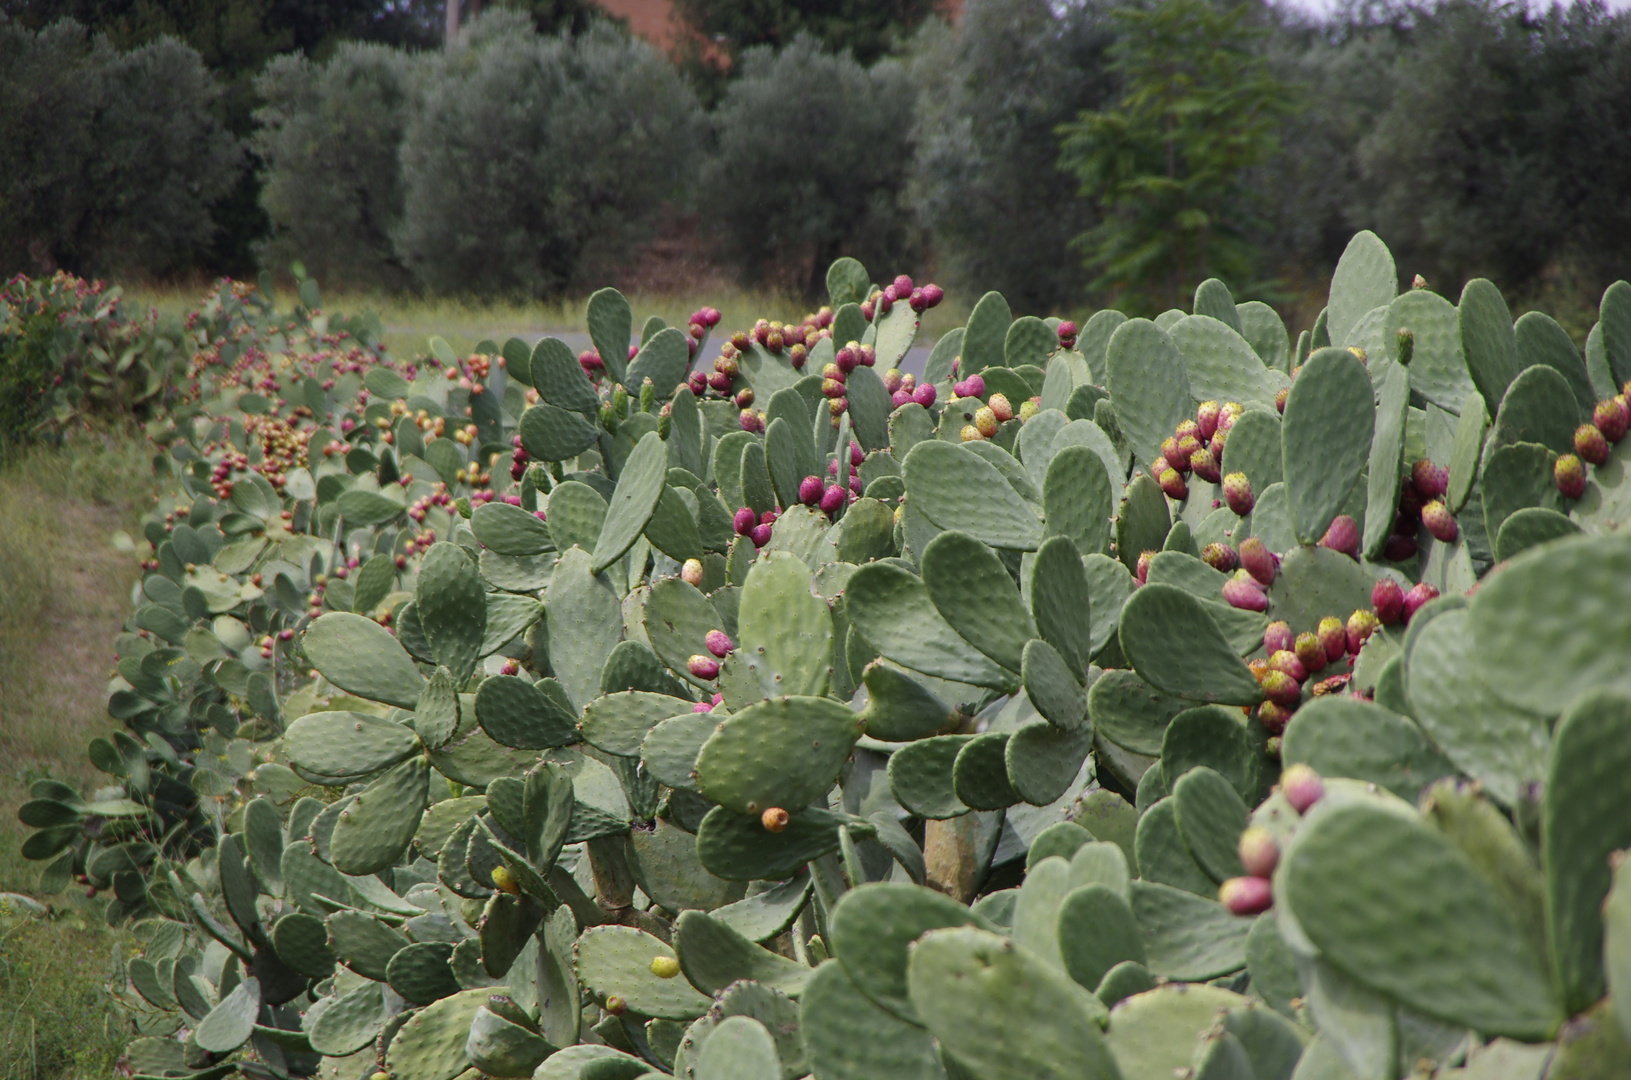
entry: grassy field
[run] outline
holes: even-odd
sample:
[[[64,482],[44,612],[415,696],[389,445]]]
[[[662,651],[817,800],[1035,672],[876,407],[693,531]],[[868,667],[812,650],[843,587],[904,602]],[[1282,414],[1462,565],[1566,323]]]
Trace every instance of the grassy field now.
[[[130,588],[137,575],[136,560],[111,546],[114,532],[133,529],[151,493],[147,449],[130,437],[86,437],[67,447],[5,454],[0,462],[0,892],[32,893],[40,867],[22,860],[17,850],[25,831],[15,817],[32,781],[47,775],[76,785],[95,784],[98,774],[85,759],[86,741],[116,725],[105,713],[112,638],[130,611]],[[0,921],[0,1078],[8,1080],[109,1077],[124,1040],[105,990],[117,948],[127,944],[126,934],[109,929],[102,919],[103,900],[89,900],[73,888],[47,900],[54,909],[50,920]]]
[[[427,339],[440,334],[460,354],[487,338],[502,344],[507,337],[520,336],[529,340],[542,335],[586,332],[584,313],[586,297],[547,302],[495,301],[482,302],[452,298],[322,290],[325,309],[348,315],[372,311],[378,313],[386,328],[386,347],[405,357],[428,352]],[[630,296],[636,331],[653,314],[683,329],[690,314],[705,305],[716,307],[724,317],[713,338],[752,326],[758,317],[795,322],[813,309],[807,301],[791,296],[726,289],[704,293],[646,294]],[[195,307],[208,286],[199,284],[190,286],[132,287],[125,290],[131,300],[157,308],[163,314],[180,314]],[[947,330],[965,323],[971,303],[951,298],[925,315],[920,342],[932,342]],[[287,305],[291,296],[280,293],[278,303]]]

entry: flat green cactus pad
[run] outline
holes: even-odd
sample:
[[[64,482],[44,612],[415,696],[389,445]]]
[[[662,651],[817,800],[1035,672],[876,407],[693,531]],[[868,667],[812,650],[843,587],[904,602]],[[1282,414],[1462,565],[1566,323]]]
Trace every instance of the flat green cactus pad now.
[[[442,999],[415,1014],[392,1038],[385,1057],[387,1069],[400,1080],[453,1080],[471,1066],[464,1050],[468,1033],[477,1012],[485,1003],[493,991],[485,989],[463,991]]]
[[[651,971],[652,961],[659,957],[675,958],[674,950],[657,938],[631,927],[607,926],[591,928],[579,937],[574,948],[578,978],[599,998],[621,996],[632,1011],[648,1016],[677,1020],[692,1019],[707,1010],[709,999],[700,994],[684,979],[662,979]]]
[[[1411,387],[1428,401],[1452,413],[1462,414],[1469,394],[1476,393],[1462,350],[1457,308],[1438,294],[1425,289],[1413,289],[1400,295],[1389,304],[1383,328],[1385,341],[1396,344],[1399,330],[1408,329],[1413,337],[1412,359],[1409,367]]]
[[[339,1057],[354,1053],[373,1042],[387,1019],[387,1013],[383,998],[384,983],[369,982],[338,998],[322,998],[308,1014],[303,1024],[313,1050],[325,1055]]]
[[[657,724],[672,717],[690,712],[690,702],[664,694],[636,691],[625,691],[601,696],[585,704],[580,730],[585,741],[605,753],[634,757],[639,755],[642,741]]]
[[[1062,447],[1052,456],[1042,483],[1043,505],[1049,535],[1068,538],[1082,555],[1103,553],[1108,547],[1113,502],[1111,483],[1100,454],[1088,445],[1076,444]]]
[[[359,793],[350,808],[340,814],[331,842],[331,860],[336,869],[351,875],[374,874],[394,864],[414,838],[426,800],[430,771],[429,761],[422,757],[415,757],[397,766]]]
[[[697,854],[703,865],[713,874],[727,880],[784,880],[791,877],[808,862],[839,848],[838,829],[844,827],[847,819],[842,815],[815,808],[791,811],[791,822],[782,832],[772,833],[765,829],[759,817],[737,814],[722,807],[713,807],[704,818],[697,832]]]
[[[1371,380],[1362,361],[1342,348],[1315,351],[1293,382],[1285,405],[1282,432],[1283,469],[1293,528],[1300,543],[1317,542],[1346,503],[1367,463],[1375,431],[1376,417]]]
[[[1253,802],[1257,799],[1261,768],[1261,754],[1247,730],[1247,722],[1238,709],[1222,706],[1203,706],[1183,711],[1168,725],[1159,751],[1165,776],[1176,778],[1201,765],[1214,770],[1228,780],[1241,799]]]
[[[908,499],[931,522],[941,528],[959,528],[992,547],[1033,551],[1042,540],[1042,527],[1035,514],[998,469],[973,450],[948,442],[936,440],[918,443],[901,463]]]
[[[815,970],[801,998],[800,1025],[810,1064],[817,1076],[834,1080],[871,1080],[882,1075],[903,1080],[942,1080],[947,1076],[937,1057],[931,1037],[925,1029],[906,1023],[878,1007],[858,988],[838,961],[829,960]]]
[[[1135,847],[1141,876],[1144,880],[1158,882],[1199,895],[1212,896],[1216,894],[1217,883],[1200,865],[1184,843],[1178,827],[1176,802],[1169,797],[1161,797],[1145,810],[1138,819]]]
[[[1192,414],[1194,401],[1182,357],[1168,334],[1147,319],[1131,319],[1118,326],[1108,341],[1106,356],[1106,377],[1118,424],[1139,463],[1147,468],[1161,455],[1160,444],[1172,435],[1176,425]]]
[[[1066,971],[1082,986],[1097,989],[1107,973],[1120,963],[1131,960],[1142,965],[1146,962],[1146,954],[1139,926],[1123,893],[1103,884],[1088,884],[1073,889],[1063,898],[1058,911],[1058,940]]]
[[[475,697],[475,714],[484,731],[499,744],[516,748],[541,749],[565,745],[578,739],[578,733],[574,715],[559,685],[548,679],[539,685],[521,677],[500,675],[483,680]]]
[[[949,680],[1000,689],[1011,686],[1016,677],[967,643],[937,610],[923,581],[907,570],[890,563],[875,563],[859,568],[850,579],[845,596],[846,614],[865,640],[887,658],[913,670]]]
[[[703,746],[696,760],[698,789],[713,802],[742,814],[754,815],[772,806],[802,807],[816,800],[830,788],[861,730],[861,716],[837,701],[813,697],[784,697],[755,703],[723,721]]]
[[[591,571],[597,575],[624,555],[645,530],[666,487],[667,453],[663,440],[653,431],[643,436],[630,454],[619,475],[617,488],[608,504],[606,515],[594,548]]]
[[[1199,766],[1180,775],[1172,785],[1172,795],[1179,831],[1185,846],[1198,864],[1213,880],[1219,883],[1243,873],[1237,849],[1240,837],[1248,822],[1249,810],[1230,781],[1210,768]]]
[[[1440,835],[1393,811],[1355,802],[1333,807],[1304,824],[1295,844],[1287,852],[1276,890],[1307,935],[1331,963],[1371,987],[1414,1009],[1485,1032],[1529,1039],[1548,1039],[1562,1015],[1542,962],[1524,945],[1520,930],[1465,855]]]
[[[346,966],[363,977],[382,982],[387,980],[389,962],[396,953],[410,944],[407,938],[378,919],[358,911],[343,910],[330,915],[326,920],[333,951]]]
[[[370,775],[401,762],[420,748],[420,739],[410,727],[364,713],[342,712],[312,713],[295,721],[286,732],[284,748],[294,766],[317,774],[350,780]]]
[[[1557,454],[1574,453],[1573,432],[1582,421],[1581,409],[1567,380],[1555,369],[1542,363],[1526,369],[1513,380],[1496,416],[1492,438],[1495,447],[1518,443],[1533,443],[1543,445]]]
[[[1619,689],[1603,689],[1578,697],[1557,724],[1551,764],[1544,791],[1542,846],[1548,896],[1549,930],[1553,956],[1564,991],[1564,1006],[1571,1014],[1583,1010],[1604,993],[1602,903],[1611,883],[1611,852],[1631,845],[1631,810],[1623,796],[1631,765],[1631,695]]]
[[[519,507],[500,502],[490,502],[474,510],[471,520],[471,527],[477,538],[485,547],[504,555],[515,556],[531,556],[554,549],[553,537],[547,525],[533,514]]]
[[[1386,246],[1372,231],[1366,230],[1354,234],[1345,248],[1332,277],[1327,308],[1324,313],[1329,344],[1347,345],[1350,333],[1367,313],[1392,301],[1397,293],[1397,275],[1393,258]]]
[[[1174,979],[1196,981],[1219,977],[1242,969],[1246,963],[1245,948],[1252,921],[1230,913],[1222,904],[1190,892],[1152,881],[1136,880],[1130,884],[1130,903],[1142,931],[1150,972]]]
[[[1283,374],[1268,367],[1241,334],[1238,319],[1231,305],[1228,314],[1234,317],[1234,324],[1201,310],[1174,323],[1168,332],[1183,361],[1192,397],[1197,400],[1232,401],[1246,405],[1272,409],[1276,392],[1287,382]]]
[[[675,925],[674,946],[680,957],[685,976],[696,988],[709,995],[716,995],[733,983],[746,978],[797,998],[814,972],[807,966],[785,958],[752,942],[722,921],[700,911],[691,910],[682,913]]]
[[[738,618],[739,654],[754,673],[765,696],[818,695],[825,693],[831,669],[832,617],[824,601],[810,592],[810,567],[796,557],[783,551],[760,559],[749,572],[741,594]]]
[[[1292,1000],[1303,996],[1303,988],[1298,976],[1295,957],[1280,932],[1276,918],[1259,918],[1254,920],[1246,942],[1247,967],[1253,987],[1268,1005],[1284,1016],[1295,1018]]]
[[[387,968],[387,980],[392,989],[413,1005],[425,1005],[458,992],[461,988],[454,977],[451,966],[453,945],[443,942],[428,941],[412,944],[398,951],[392,958]]]
[[[591,557],[580,550],[568,550],[561,556],[545,596],[546,619],[552,630],[547,639],[550,665],[574,707],[580,707],[598,695],[604,663],[622,635],[621,603],[605,577],[591,572]]]
[[[1099,1000],[1022,947],[992,933],[972,928],[933,931],[913,950],[908,971],[913,1002],[944,1050],[978,1075],[996,1080],[1066,1080],[1111,1080],[1121,1075],[1099,1029],[1105,1010]]]
[[[414,708],[424,682],[411,658],[388,630],[372,620],[359,615],[335,612],[321,616],[310,625],[301,640],[302,648],[316,669],[338,687],[358,696],[408,709]]]
[[[1065,795],[1080,774],[1085,760],[1092,746],[1093,736],[1091,727],[1084,724],[1073,730],[1062,730],[1049,723],[1031,722],[1011,733],[1004,748],[1004,761],[1009,785],[1019,799],[1034,806],[1047,806]]]
[[[1468,282],[1462,291],[1458,311],[1462,349],[1471,378],[1480,395],[1491,408],[1498,408],[1509,386],[1519,373],[1520,365],[1515,332],[1509,309],[1498,288],[1487,279],[1477,278]]]
[[[1192,700],[1241,705],[1255,705],[1263,696],[1255,678],[1240,660],[1238,654],[1201,602],[1175,586],[1151,583],[1137,590],[1123,608],[1120,637],[1122,650],[1141,678],[1157,689]]]
[[[572,479],[560,484],[550,493],[547,512],[548,524],[555,548],[564,553],[575,545],[587,551],[594,550],[607,513],[607,501],[601,494],[588,485]]]
[[[1336,696],[1318,697],[1297,711],[1284,733],[1282,760],[1285,765],[1304,763],[1321,773],[1370,781],[1412,802],[1433,782],[1454,772],[1454,767],[1424,736],[1419,726],[1377,704]]]

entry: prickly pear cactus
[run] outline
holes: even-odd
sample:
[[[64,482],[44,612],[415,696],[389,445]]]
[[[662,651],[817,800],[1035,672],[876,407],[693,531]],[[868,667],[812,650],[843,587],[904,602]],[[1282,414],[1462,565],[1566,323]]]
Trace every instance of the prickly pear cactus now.
[[[899,277],[879,288],[852,258],[830,269],[831,305],[797,323],[758,322],[703,359],[717,311],[640,331],[614,289],[589,299],[590,351],[516,340],[399,363],[370,344],[378,328],[322,314],[312,282],[291,314],[246,289],[217,296],[196,342],[201,404],[158,429],[167,512],[157,518],[109,710],[129,728],[90,751],[111,784],[89,794],[46,781],[23,811],[48,892],[79,875],[143,941],[120,993],[142,1019],[131,1068],[142,1075],[591,1078],[1200,1077],[1605,1076],[1625,1050],[1623,881],[1606,908],[1618,851],[1631,846],[1631,598],[1619,445],[1631,424],[1631,287],[1610,288],[1584,360],[1544,315],[1512,321],[1494,287],[1474,281],[1454,304],[1421,285],[1401,294],[1387,248],[1362,232],[1337,267],[1328,308],[1297,350],[1274,312],[1208,280],[1184,312],[1152,322],[1103,311],[1084,324],[1020,316],[993,292],[933,348],[921,375],[899,370],[940,288]]]

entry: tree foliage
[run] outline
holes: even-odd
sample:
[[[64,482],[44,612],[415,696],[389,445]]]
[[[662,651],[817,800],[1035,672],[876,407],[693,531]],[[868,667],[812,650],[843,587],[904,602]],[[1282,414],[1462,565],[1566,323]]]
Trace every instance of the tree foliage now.
[[[1119,38],[1110,51],[1112,69],[1121,79],[1121,96],[1112,106],[1086,113],[1062,128],[1062,164],[1080,180],[1080,194],[1104,208],[1105,219],[1078,239],[1089,266],[1097,272],[1096,286],[1122,294],[1134,306],[1174,306],[1200,281],[1219,274],[1248,279],[1255,259],[1243,226],[1250,207],[1241,183],[1248,171],[1277,153],[1277,122],[1292,108],[1291,88],[1253,46],[1264,33],[1250,24],[1250,7],[1223,8],[1210,0],[1163,0],[1151,7],[1118,9]]]
[[[908,140],[914,88],[904,67],[890,60],[865,68],[847,53],[823,52],[815,38],[799,36],[785,51],[757,45],[742,56],[739,77],[732,81],[712,117],[717,146],[702,167],[698,197],[704,217],[723,238],[722,254],[747,283],[772,280],[817,295],[824,289],[824,272],[837,255],[851,254],[876,267],[906,269],[917,260],[915,224],[905,199],[912,157]]]

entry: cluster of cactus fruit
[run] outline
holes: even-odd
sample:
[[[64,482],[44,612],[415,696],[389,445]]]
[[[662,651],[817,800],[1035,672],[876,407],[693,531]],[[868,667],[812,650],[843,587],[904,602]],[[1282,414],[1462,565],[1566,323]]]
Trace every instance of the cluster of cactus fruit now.
[[[199,333],[201,404],[159,431],[172,511],[148,525],[151,553],[109,708],[129,729],[91,748],[110,785],[89,794],[44,781],[21,812],[50,892],[77,874],[143,942],[118,992],[137,1018],[128,1065],[140,1077],[609,1080],[1168,1079],[1610,1078],[1631,1054],[1631,875],[1613,854],[1631,845],[1631,568],[1629,451],[1609,436],[1583,492],[1564,502],[1554,472],[1631,367],[1631,285],[1610,288],[1583,357],[1544,314],[1512,318],[1489,282],[1471,282],[1456,305],[1421,286],[1399,295],[1392,255],[1362,232],[1339,263],[1326,310],[1294,346],[1275,312],[1208,280],[1187,312],[1146,320],[1101,311],[1082,326],[1013,314],[994,292],[937,343],[911,384],[899,372],[932,287],[878,289],[853,259],[830,272],[831,333],[747,336],[725,390],[690,369],[715,321],[704,308],[685,332],[650,320],[637,337],[625,299],[604,289],[588,301],[592,358],[547,337],[404,366],[345,337],[309,291],[290,317],[262,293],[222,293],[231,332]],[[305,455],[252,438],[246,415],[299,432]]]

